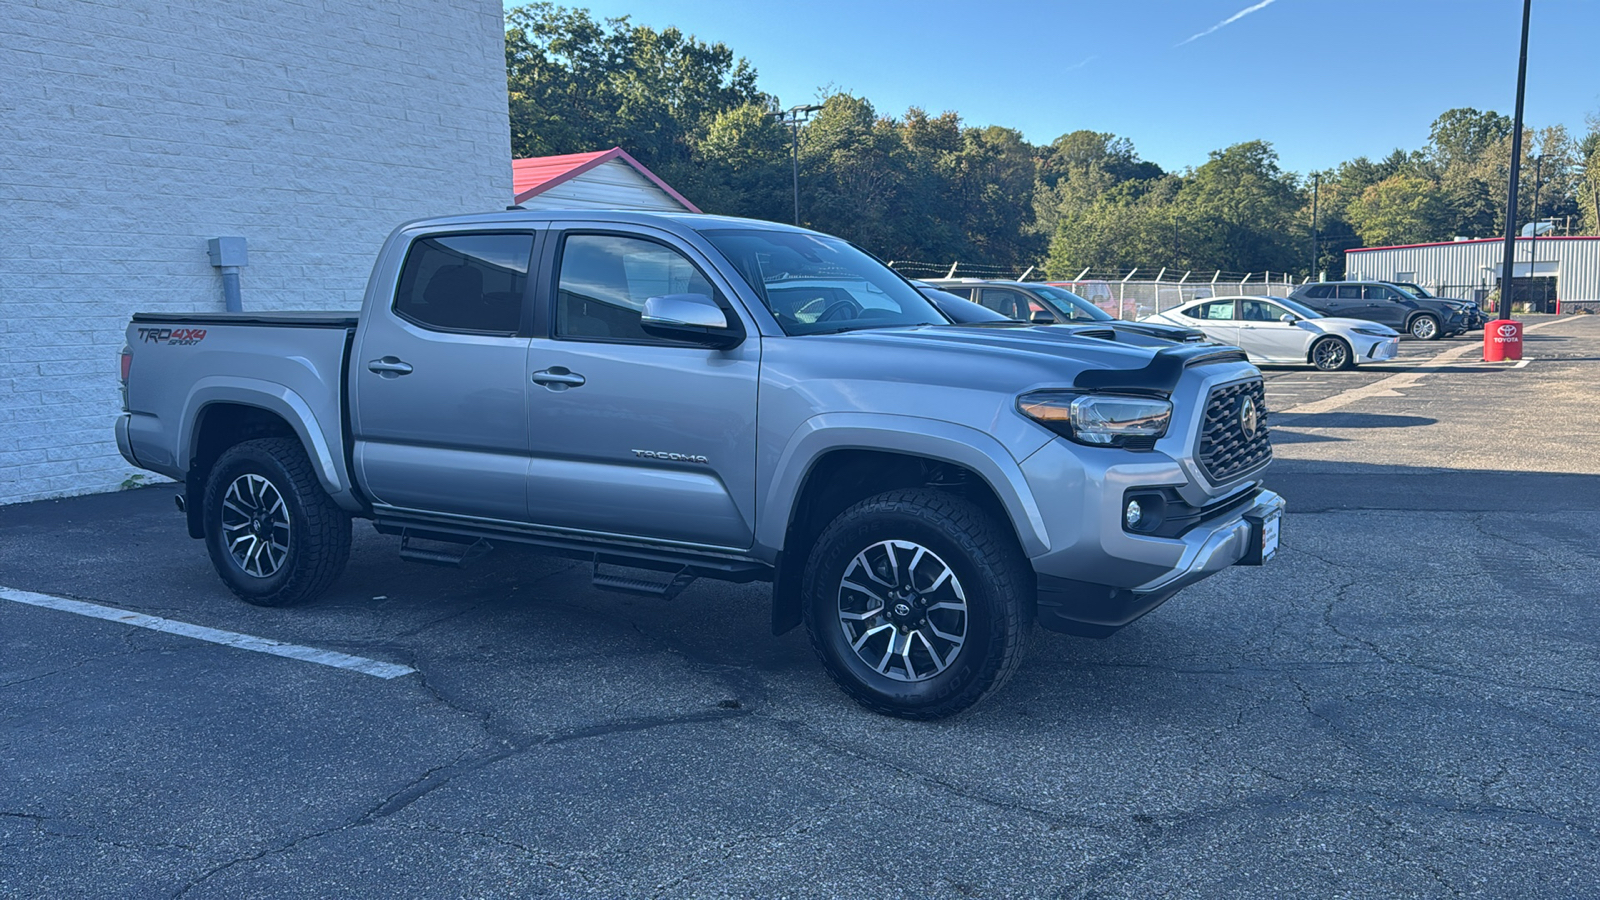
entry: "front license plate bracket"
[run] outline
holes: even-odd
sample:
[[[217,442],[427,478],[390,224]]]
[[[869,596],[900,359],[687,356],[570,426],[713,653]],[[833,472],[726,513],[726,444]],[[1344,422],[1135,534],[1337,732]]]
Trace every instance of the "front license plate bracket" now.
[[[1260,566],[1272,560],[1276,553],[1279,545],[1281,512],[1275,510],[1263,516],[1246,516],[1245,520],[1250,526],[1249,550],[1236,564],[1243,565]]]

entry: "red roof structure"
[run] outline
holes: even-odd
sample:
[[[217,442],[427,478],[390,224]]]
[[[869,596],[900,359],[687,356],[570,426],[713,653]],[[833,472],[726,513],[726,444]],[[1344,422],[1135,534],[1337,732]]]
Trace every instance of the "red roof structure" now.
[[[699,213],[700,209],[618,146],[606,151],[517,159],[512,160],[513,176],[514,202],[518,204],[594,170],[613,160],[622,161],[691,212]]]

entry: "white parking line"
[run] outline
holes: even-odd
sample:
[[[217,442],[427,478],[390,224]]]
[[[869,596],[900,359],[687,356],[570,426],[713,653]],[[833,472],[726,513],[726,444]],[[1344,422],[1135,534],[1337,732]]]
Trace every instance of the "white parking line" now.
[[[340,653],[205,627],[183,622],[56,596],[0,587],[0,599],[81,615],[232,647],[353,671],[383,679],[391,679],[413,673],[414,668]]]

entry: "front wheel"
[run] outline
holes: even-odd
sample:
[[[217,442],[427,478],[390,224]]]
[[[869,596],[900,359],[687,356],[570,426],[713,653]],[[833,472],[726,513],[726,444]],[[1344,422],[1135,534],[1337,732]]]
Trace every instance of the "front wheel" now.
[[[348,560],[351,544],[351,519],[324,491],[301,444],[294,439],[272,438],[245,441],[224,452],[213,467],[204,492],[205,541],[215,569],[226,585],[245,602],[262,606],[285,606],[311,600],[323,593],[341,574]]]
[[[960,712],[1001,687],[1017,669],[1032,616],[1033,573],[1010,531],[969,501],[935,490],[902,490],[881,494],[851,506],[827,527],[812,550],[803,583],[805,619],[812,644],[830,675],[855,700],[872,711],[905,718],[934,719]]]
[[[1423,314],[1418,316],[1411,321],[1408,329],[1411,335],[1420,340],[1429,341],[1439,339],[1441,335],[1440,322],[1435,316]]]
[[[1354,365],[1353,355],[1349,345],[1337,337],[1328,336],[1318,339],[1311,349],[1311,361],[1318,370],[1327,371],[1337,371],[1349,368]]]

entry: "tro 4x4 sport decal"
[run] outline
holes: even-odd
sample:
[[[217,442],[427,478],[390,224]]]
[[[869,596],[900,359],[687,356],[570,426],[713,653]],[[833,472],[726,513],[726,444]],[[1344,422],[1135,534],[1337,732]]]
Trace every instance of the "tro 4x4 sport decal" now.
[[[186,346],[197,344],[205,339],[207,331],[203,329],[143,328],[138,328],[138,335],[141,342]]]

